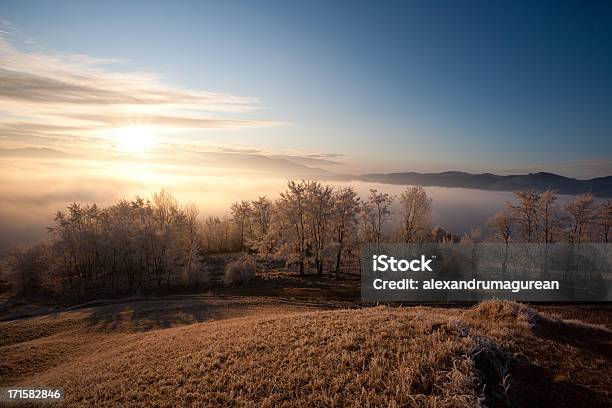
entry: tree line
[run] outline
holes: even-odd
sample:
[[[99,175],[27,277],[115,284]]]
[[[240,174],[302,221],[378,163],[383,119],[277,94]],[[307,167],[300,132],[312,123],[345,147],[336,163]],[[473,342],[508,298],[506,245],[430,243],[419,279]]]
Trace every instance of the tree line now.
[[[404,242],[420,242],[431,238],[431,200],[422,187],[409,187],[399,196],[400,212],[400,224],[398,228],[391,227],[393,196],[371,188],[368,196],[363,201],[352,187],[333,187],[317,181],[289,181],[285,190],[275,202],[263,196],[254,201],[242,201],[234,203],[231,207],[232,220],[238,225],[241,248],[255,253],[262,259],[279,258],[296,265],[300,275],[310,266],[319,274],[326,272],[338,275],[357,261],[360,244],[366,242],[386,242],[399,239]]]
[[[564,205],[559,205],[554,191],[538,192],[531,190],[516,193],[516,203],[510,203],[489,221],[487,231],[475,229],[462,236],[447,231],[439,225],[432,228],[431,219],[432,200],[421,186],[408,187],[398,197],[373,189],[362,199],[351,186],[334,187],[317,181],[288,181],[286,189],[274,201],[264,196],[250,201],[245,200],[232,203],[229,218],[210,217],[202,219],[195,204],[181,204],[168,192],[162,191],[147,199],[122,200],[105,208],[92,205],[71,204],[66,211],[58,211],[49,230],[50,240],[11,252],[7,264],[8,273],[16,276],[23,291],[49,290],[54,292],[83,294],[95,292],[130,293],[169,289],[178,286],[196,287],[207,283],[210,276],[206,263],[207,254],[242,252],[258,259],[265,267],[279,261],[294,266],[298,274],[312,273],[338,275],[358,271],[359,247],[364,243],[402,242],[411,243],[436,242],[474,242],[485,240],[505,242],[608,242],[612,223],[612,200],[597,205],[591,194],[582,194]]]
[[[591,193],[580,194],[572,200],[562,205],[558,204],[558,196],[553,190],[547,190],[541,193],[532,189],[527,191],[515,192],[516,203],[509,203],[488,222],[498,240],[507,243],[511,241],[533,243],[546,243],[565,242],[578,245],[586,242],[609,244],[612,225],[612,199],[598,204]]]

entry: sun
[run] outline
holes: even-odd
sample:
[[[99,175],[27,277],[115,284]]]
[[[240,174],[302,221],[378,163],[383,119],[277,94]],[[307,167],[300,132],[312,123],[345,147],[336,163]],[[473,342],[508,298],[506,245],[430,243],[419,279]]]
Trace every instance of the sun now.
[[[141,155],[145,153],[153,147],[154,147],[157,142],[157,138],[155,132],[151,128],[136,126],[117,128],[113,133],[116,143],[117,150],[123,153]]]

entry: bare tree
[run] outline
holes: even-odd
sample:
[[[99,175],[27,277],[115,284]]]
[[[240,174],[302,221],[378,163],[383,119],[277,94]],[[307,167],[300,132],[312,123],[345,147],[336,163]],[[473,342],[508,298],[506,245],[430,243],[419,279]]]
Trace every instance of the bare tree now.
[[[531,189],[526,191],[520,191],[514,193],[519,202],[517,206],[507,202],[507,207],[512,211],[513,217],[518,227],[517,233],[523,242],[533,242],[537,239],[538,225],[538,219],[540,196],[535,190]]]
[[[422,242],[428,236],[431,229],[430,223],[431,211],[431,204],[432,200],[428,197],[424,188],[420,186],[414,186],[406,189],[401,195],[400,200],[402,216],[403,235],[405,243],[418,242]]]
[[[237,227],[239,232],[240,242],[241,249],[245,249],[247,240],[251,238],[252,234],[252,224],[251,226],[252,210],[251,203],[244,200],[240,202],[236,202],[232,204],[231,209],[232,220]]]
[[[579,245],[583,242],[588,240],[595,220],[596,209],[593,197],[591,193],[586,193],[577,196],[573,201],[567,203],[565,207],[567,215],[567,236],[570,243]]]
[[[209,216],[203,220],[201,227],[202,252],[209,254],[240,251],[244,249],[243,245],[241,241],[240,232],[234,228],[234,223],[225,217],[224,218]]]
[[[15,282],[18,292],[23,294],[27,294],[39,291],[43,287],[45,276],[49,268],[49,258],[47,245],[43,243],[39,243],[27,248],[13,248],[9,254],[8,261],[9,274],[7,278]]]
[[[281,194],[275,205],[276,213],[278,216],[276,226],[279,231],[280,244],[278,248],[280,254],[287,256],[288,261],[298,261],[299,269],[300,276],[304,274],[307,246],[307,225],[306,202],[306,195],[307,185],[305,181],[289,181],[287,185],[287,190]]]
[[[255,231],[255,235],[258,237],[265,236],[268,232],[271,221],[272,215],[272,202],[264,196],[260,196],[257,200],[251,202],[252,206],[252,217]]]
[[[199,226],[198,219],[199,211],[196,205],[192,203],[184,204],[183,212],[185,219],[185,227],[186,227],[181,235],[183,244],[185,249],[185,257],[184,276],[189,283],[194,283],[196,278],[196,272],[200,269],[201,261],[201,246],[199,232]]]
[[[335,242],[336,250],[335,269],[337,278],[340,272],[341,260],[347,248],[352,242],[356,240],[356,233],[358,222],[357,216],[360,210],[360,200],[356,192],[350,187],[344,187],[334,192],[333,198],[334,208],[334,212],[332,220],[333,226],[333,238]]]
[[[330,229],[328,227],[333,215],[333,190],[330,186],[324,185],[316,181],[308,181],[306,184],[306,213],[308,221],[308,233],[310,240],[316,270],[318,274],[322,274],[323,270],[323,252],[328,243]]]
[[[601,230],[602,241],[605,245],[604,247],[607,254],[607,248],[610,241],[610,236],[612,229],[612,200],[609,200],[599,206],[599,223]]]
[[[513,227],[513,219],[511,214],[506,208],[496,214],[489,220],[488,225],[494,230],[496,237],[507,245],[509,244],[512,235]]]
[[[494,229],[496,238],[504,242],[504,258],[502,264],[502,276],[505,276],[507,272],[507,268],[509,245],[511,239],[513,228],[513,219],[509,209],[504,209],[493,216],[489,221],[489,226]]]
[[[568,255],[566,269],[564,279],[576,273],[579,268],[574,264],[580,260],[575,258],[575,254],[583,242],[588,241],[595,218],[595,207],[592,194],[586,193],[577,196],[573,201],[569,202],[565,205],[567,228],[567,237],[568,241],[571,245],[571,249]]]
[[[168,193],[163,191],[154,195],[151,201],[138,198],[130,202],[123,200],[106,208],[100,208],[95,205],[84,205],[74,204],[68,207],[67,213],[58,212],[55,218],[55,224],[49,229],[54,239],[51,249],[55,276],[60,277],[70,291],[81,292],[105,290],[108,284],[111,289],[161,289],[164,283],[167,290],[171,284],[182,281],[188,281],[199,272],[200,258],[202,250],[202,230],[197,217],[199,212],[193,204],[182,206]]]
[[[558,240],[561,230],[561,219],[559,211],[555,203],[557,199],[556,193],[551,190],[545,190],[540,196],[537,206],[537,220],[538,224],[537,231],[537,240],[541,255],[542,262],[541,267],[541,274],[544,279],[549,276],[549,260],[550,244]]]
[[[252,206],[252,214],[253,236],[249,244],[252,249],[267,261],[269,254],[273,251],[275,238],[274,233],[271,233],[271,225],[273,221],[273,203],[264,196],[260,196],[257,200],[251,202]]]
[[[390,207],[395,198],[386,193],[379,192],[375,189],[370,189],[370,193],[367,201],[363,203],[362,208],[364,235],[364,240],[367,242],[371,242],[378,243],[382,242],[385,224],[389,219],[391,215]]]
[[[561,221],[559,213],[559,210],[556,205],[557,196],[555,192],[551,190],[546,190],[541,194],[537,204],[537,219],[538,225],[537,229],[538,235],[538,242],[542,242],[548,244],[556,241],[560,232],[561,226]]]

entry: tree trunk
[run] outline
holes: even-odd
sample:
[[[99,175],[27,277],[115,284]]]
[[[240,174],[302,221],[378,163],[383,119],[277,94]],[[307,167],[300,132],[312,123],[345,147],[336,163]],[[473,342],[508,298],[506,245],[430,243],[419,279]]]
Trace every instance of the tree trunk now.
[[[336,259],[336,264],[335,268],[336,276],[338,279],[340,274],[340,270],[341,256],[342,248],[341,247],[338,251]]]

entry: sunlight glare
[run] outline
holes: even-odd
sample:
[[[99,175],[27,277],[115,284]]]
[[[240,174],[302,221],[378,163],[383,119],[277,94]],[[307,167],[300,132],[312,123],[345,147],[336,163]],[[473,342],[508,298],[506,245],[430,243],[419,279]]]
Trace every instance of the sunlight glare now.
[[[115,138],[118,150],[123,153],[141,155],[145,153],[157,143],[157,139],[155,133],[151,128],[131,126],[116,129],[115,134]]]

